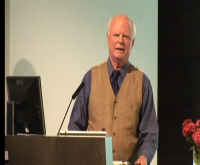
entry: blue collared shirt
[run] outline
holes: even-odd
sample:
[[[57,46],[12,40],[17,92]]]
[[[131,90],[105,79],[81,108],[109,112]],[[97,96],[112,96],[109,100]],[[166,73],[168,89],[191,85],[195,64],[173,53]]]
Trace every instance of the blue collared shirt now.
[[[139,141],[140,151],[141,155],[142,155],[146,156],[148,160],[148,164],[151,162],[158,146],[158,130],[159,132],[155,108],[154,103],[152,87],[149,78],[144,74],[143,78],[142,99],[142,106],[140,111],[139,122],[138,131],[139,129]],[[83,80],[82,80],[85,84],[83,88],[78,94],[73,107],[72,110],[69,122],[68,129],[70,131],[75,130],[79,130],[86,131],[88,126],[88,107],[91,88],[91,69],[84,75]],[[124,67],[120,69],[120,76],[118,80],[118,83],[119,87],[120,87],[125,76],[128,68],[129,66],[129,62],[127,62],[124,66]],[[111,62],[109,58],[108,58],[107,62],[108,66],[109,76],[111,77],[112,73],[114,69]]]

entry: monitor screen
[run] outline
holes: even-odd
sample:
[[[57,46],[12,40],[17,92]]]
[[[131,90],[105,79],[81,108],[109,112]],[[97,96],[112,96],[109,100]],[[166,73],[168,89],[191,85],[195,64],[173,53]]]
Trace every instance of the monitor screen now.
[[[42,96],[41,81],[40,76],[7,76],[6,78],[8,97],[7,115],[9,116],[8,109],[10,105],[14,106],[11,108],[13,120],[13,124],[14,129],[12,128],[13,132],[14,135],[23,134],[32,134],[45,135],[46,133],[45,121]],[[11,122],[12,120],[7,120],[7,122]],[[7,123],[7,125],[13,125],[11,124]]]

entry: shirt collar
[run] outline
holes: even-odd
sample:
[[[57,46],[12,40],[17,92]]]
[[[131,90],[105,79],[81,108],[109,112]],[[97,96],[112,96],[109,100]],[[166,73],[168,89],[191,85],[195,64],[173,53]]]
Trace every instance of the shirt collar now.
[[[129,66],[129,60],[120,70],[120,77],[123,79],[125,76]],[[109,77],[111,77],[112,73],[114,70],[113,66],[109,57],[107,61],[108,67]]]

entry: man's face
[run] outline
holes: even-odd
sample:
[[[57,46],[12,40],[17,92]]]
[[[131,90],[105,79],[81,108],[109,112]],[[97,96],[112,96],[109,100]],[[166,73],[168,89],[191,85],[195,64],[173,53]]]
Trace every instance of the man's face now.
[[[110,29],[107,35],[107,39],[109,50],[109,54],[111,61],[116,61],[114,62],[120,63],[124,65],[128,60],[131,50],[133,46],[134,42],[132,35],[132,31],[133,32],[131,24],[127,17],[123,16],[119,16],[115,18],[114,18],[111,23],[110,25]]]

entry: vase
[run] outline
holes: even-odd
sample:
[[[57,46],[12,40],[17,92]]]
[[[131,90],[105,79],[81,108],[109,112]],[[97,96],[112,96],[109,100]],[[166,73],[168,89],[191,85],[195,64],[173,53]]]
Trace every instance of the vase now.
[[[200,165],[200,147],[194,147],[193,150],[193,164],[196,165]]]

